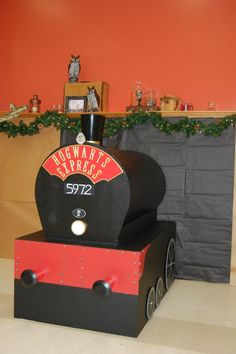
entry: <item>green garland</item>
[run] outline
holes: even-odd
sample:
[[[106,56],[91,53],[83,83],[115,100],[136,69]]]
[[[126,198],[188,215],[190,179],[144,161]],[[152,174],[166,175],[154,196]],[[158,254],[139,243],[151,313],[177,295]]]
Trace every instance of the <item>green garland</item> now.
[[[136,125],[142,125],[149,121],[151,121],[154,127],[158,128],[160,131],[169,135],[173,133],[180,132],[184,133],[187,137],[200,133],[209,136],[217,137],[221,135],[224,130],[231,126],[236,124],[236,114],[230,115],[222,118],[220,122],[206,124],[200,120],[191,119],[186,117],[176,121],[174,123],[165,118],[163,118],[159,112],[140,112],[136,113],[132,113],[123,118],[107,119],[105,124],[104,135],[106,137],[114,136],[124,129],[130,129]],[[52,126],[58,129],[67,129],[77,134],[81,129],[81,123],[80,119],[69,118],[66,114],[62,114],[48,111],[38,116],[33,121],[28,124],[21,120],[18,125],[15,124],[11,121],[7,121],[0,123],[0,132],[5,133],[8,137],[12,137],[38,134],[43,127],[48,127]]]

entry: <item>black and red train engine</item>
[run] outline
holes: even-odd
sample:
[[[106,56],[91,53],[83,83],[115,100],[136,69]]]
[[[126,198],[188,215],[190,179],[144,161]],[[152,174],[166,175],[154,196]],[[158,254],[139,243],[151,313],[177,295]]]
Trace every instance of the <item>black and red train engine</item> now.
[[[82,117],[82,130],[87,138],[86,142],[63,145],[50,154],[39,169],[35,189],[36,201],[43,230],[17,239],[15,243],[15,294],[14,315],[21,318],[136,337],[147,322],[174,280],[175,223],[170,221],[157,221],[157,208],[165,195],[165,178],[159,165],[150,157],[139,152],[105,148],[97,144],[101,139],[101,129],[92,130],[98,123],[100,129],[105,118],[94,114]]]

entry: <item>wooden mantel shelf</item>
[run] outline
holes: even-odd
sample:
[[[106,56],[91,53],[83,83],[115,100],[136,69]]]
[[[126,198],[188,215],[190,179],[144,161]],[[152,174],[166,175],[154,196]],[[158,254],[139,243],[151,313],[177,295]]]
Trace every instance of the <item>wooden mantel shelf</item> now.
[[[182,117],[186,117],[195,119],[208,118],[224,118],[224,117],[229,115],[236,114],[236,111],[159,111],[163,117],[177,117],[175,118]],[[105,115],[106,118],[122,118],[132,113],[128,112],[96,112],[97,114],[101,114]],[[20,116],[21,119],[30,118],[34,118],[40,115],[41,114],[33,113],[23,112]],[[67,113],[68,117],[73,118],[80,117],[81,114],[91,114],[87,112],[82,112],[84,113]],[[8,112],[0,112],[0,116],[5,114]]]
[[[223,118],[228,115],[236,114],[236,112],[230,111],[178,111],[157,111],[164,117],[178,117],[201,118]],[[122,118],[132,113],[128,112],[97,112],[98,114],[102,114],[106,116],[106,118]],[[74,117],[81,116],[75,113],[68,113],[69,118],[70,117]],[[84,114],[88,114],[90,113],[86,113]]]

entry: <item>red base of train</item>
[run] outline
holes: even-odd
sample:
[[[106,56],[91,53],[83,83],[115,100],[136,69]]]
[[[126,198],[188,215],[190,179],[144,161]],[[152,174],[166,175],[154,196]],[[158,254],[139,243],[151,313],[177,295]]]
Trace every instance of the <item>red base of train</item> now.
[[[89,246],[47,242],[44,238],[42,231],[19,238],[15,241],[15,294],[14,313],[15,317],[68,326],[105,332],[136,337],[140,332],[171,285],[174,279],[175,229],[175,222],[162,221],[154,224],[142,238],[121,249],[94,247]]]

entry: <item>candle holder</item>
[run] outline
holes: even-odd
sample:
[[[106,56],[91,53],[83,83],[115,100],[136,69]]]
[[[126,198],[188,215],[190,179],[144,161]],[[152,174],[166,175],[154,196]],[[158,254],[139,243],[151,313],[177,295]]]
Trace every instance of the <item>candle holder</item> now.
[[[146,110],[149,111],[154,111],[158,110],[158,108],[156,104],[157,104],[157,99],[156,92],[153,90],[151,89],[145,93],[145,102]]]
[[[142,103],[144,91],[143,86],[141,82],[142,81],[137,81],[136,84],[135,91],[137,106],[138,110],[141,110]]]
[[[207,105],[207,110],[210,111],[216,111],[216,103],[213,101],[209,101]]]
[[[144,90],[143,86],[141,81],[138,80],[132,88],[131,91],[131,99],[130,106],[127,106],[125,111],[136,112],[145,110],[143,108]]]

